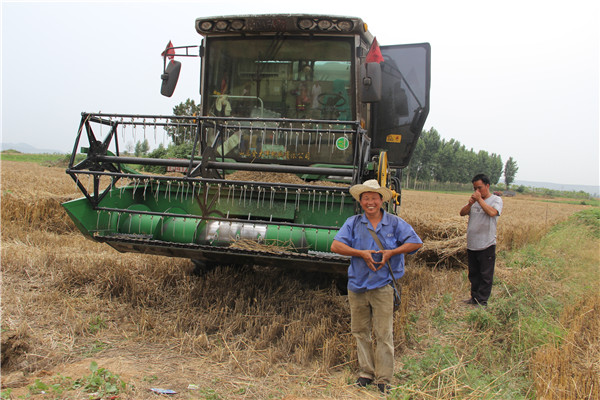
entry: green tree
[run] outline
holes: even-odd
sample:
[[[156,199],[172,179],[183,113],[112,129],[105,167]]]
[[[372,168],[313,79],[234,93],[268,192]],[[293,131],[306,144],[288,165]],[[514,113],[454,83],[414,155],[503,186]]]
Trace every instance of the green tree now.
[[[157,158],[155,159],[163,158],[167,158],[167,150],[161,142],[158,147],[147,155],[150,158]],[[143,171],[154,173],[158,173],[162,174],[166,173],[166,167],[162,166],[149,165],[145,165],[141,167]]]
[[[433,179],[436,166],[438,153],[440,149],[441,143],[439,134],[433,127],[428,131],[423,131],[415,149],[408,168],[407,183],[411,176],[416,185],[417,180],[424,181],[429,181]]]
[[[181,126],[183,121],[173,118],[172,123],[176,125],[168,128],[167,127],[167,132],[175,145],[180,145],[186,142],[189,142],[192,137],[193,128],[187,125]],[[173,114],[177,116],[191,116],[200,115],[200,104],[196,105],[194,100],[189,98],[184,102],[180,103],[173,108]],[[187,124],[193,123],[193,119],[185,122]]]
[[[514,161],[512,157],[509,157],[509,158],[506,163],[504,169],[504,178],[507,189],[509,189],[510,183],[511,185],[514,181],[518,168],[516,161]]]
[[[477,153],[477,160],[476,169],[477,173],[483,173],[487,175],[489,178],[491,169],[490,166],[490,157],[487,151],[481,150]]]
[[[499,182],[502,175],[503,167],[501,156],[494,153],[492,153],[490,157],[490,169],[489,174],[490,180],[492,184],[496,184]]]
[[[459,159],[457,163],[460,170],[460,176],[458,183],[470,183],[476,169],[477,161],[477,155],[472,149],[468,150],[463,146],[463,150]]]
[[[136,142],[134,154],[136,157],[140,157],[145,155],[148,153],[149,149],[149,144],[147,139],[142,140],[144,141],[140,141]]]
[[[178,145],[170,145],[167,150],[167,158],[184,159],[190,159],[192,152],[193,144],[188,142]]]
[[[454,139],[452,139],[448,142],[442,140],[436,156],[436,160],[437,160],[434,171],[434,180],[441,182],[447,182],[452,180],[452,173],[456,171],[453,168],[455,157],[455,150],[453,147]]]

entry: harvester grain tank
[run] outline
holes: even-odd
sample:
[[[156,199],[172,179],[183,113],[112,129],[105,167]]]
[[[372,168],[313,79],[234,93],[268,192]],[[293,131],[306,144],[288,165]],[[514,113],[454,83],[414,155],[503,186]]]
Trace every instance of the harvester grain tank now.
[[[83,113],[67,172],[85,196],[63,205],[81,232],[94,241],[103,242],[122,252],[136,252],[189,258],[200,264],[254,264],[345,273],[348,259],[330,252],[330,244],[347,217],[361,211],[348,192],[349,186],[372,178],[399,194],[387,206],[391,212],[399,207],[401,172],[407,166],[429,112],[430,46],[426,43],[379,47],[361,18],[323,15],[239,15],[196,19],[195,28],[203,38],[200,45],[165,48],[161,94],[171,97],[182,69],[181,57],[201,57],[200,112],[193,116]],[[184,159],[133,157],[122,153],[123,143],[142,136],[162,136],[179,143],[188,143],[189,151]],[[144,172],[149,166],[178,171],[165,174]],[[256,179],[268,173],[271,179]]]

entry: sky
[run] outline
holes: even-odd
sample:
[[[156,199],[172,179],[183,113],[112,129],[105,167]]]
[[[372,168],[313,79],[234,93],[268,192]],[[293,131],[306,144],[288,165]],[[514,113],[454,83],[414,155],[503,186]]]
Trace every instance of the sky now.
[[[175,46],[200,44],[201,36],[195,32],[194,22],[197,17],[238,14],[297,13],[345,15],[363,18],[380,45],[430,42],[432,51],[431,109],[424,129],[435,128],[444,140],[454,139],[472,150],[500,154],[504,163],[511,156],[518,164],[517,180],[598,186],[599,182],[600,7],[597,1],[509,0],[494,2],[463,0],[433,0],[378,2],[304,0],[300,2],[277,1],[111,2],[1,1],[2,38],[1,63],[1,142],[6,143],[25,143],[38,148],[68,152],[72,150],[82,112],[96,112],[134,114],[171,114],[174,106],[190,97],[199,102],[199,58],[185,58],[175,94],[170,99],[159,95],[163,63],[160,54],[170,39]]]

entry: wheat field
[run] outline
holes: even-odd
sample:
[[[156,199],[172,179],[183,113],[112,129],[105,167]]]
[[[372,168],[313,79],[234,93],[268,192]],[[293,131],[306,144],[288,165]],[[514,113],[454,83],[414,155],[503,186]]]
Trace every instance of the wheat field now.
[[[169,398],[295,399],[310,398],[360,399],[379,395],[355,388],[356,351],[350,331],[347,297],[340,295],[331,277],[252,266],[241,269],[224,266],[201,276],[193,275],[190,260],[135,254],[121,254],[109,247],[88,240],[78,233],[59,203],[81,196],[74,183],[62,168],[3,161],[1,165],[2,365],[2,386],[15,396],[29,394],[28,387],[37,379],[84,375],[92,360],[116,373],[132,387],[118,398],[144,399],[157,397],[148,388],[169,386],[178,392]],[[394,341],[398,358],[418,352],[427,343],[415,343],[410,332],[404,328],[417,310],[425,315],[435,312],[432,300],[450,295],[456,312],[465,313],[458,304],[469,292],[464,272],[466,220],[457,214],[469,197],[465,195],[404,191],[400,216],[412,225],[424,241],[424,250],[407,260],[407,272],[403,280],[403,306],[395,316]],[[537,241],[555,224],[586,206],[544,202],[531,198],[504,198],[504,210],[499,222],[498,251],[512,250]],[[415,398],[451,398],[461,388],[448,384],[438,390],[439,397],[423,392],[415,392]],[[432,329],[424,318],[414,325],[421,333]],[[498,265],[498,276],[510,280],[510,273]],[[540,364],[553,355],[548,352],[538,356]],[[490,394],[474,391],[471,398]]]

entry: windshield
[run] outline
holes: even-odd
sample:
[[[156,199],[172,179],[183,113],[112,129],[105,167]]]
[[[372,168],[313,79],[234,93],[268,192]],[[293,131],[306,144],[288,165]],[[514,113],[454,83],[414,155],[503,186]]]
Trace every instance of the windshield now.
[[[205,84],[205,114],[215,116],[339,120],[349,121],[353,119],[351,72],[352,42],[346,39],[269,37],[252,39],[246,38],[212,38],[207,47],[207,74]]]
[[[231,121],[219,132],[207,133],[208,143],[214,147],[219,155],[240,161],[267,162],[274,160],[289,164],[313,164],[317,163],[352,164],[355,138],[353,125],[329,121],[355,121],[353,93],[352,38],[295,38],[270,36],[263,38],[212,38],[207,42],[205,86],[203,99],[204,115],[215,117],[246,118],[263,118],[267,121]],[[288,121],[299,119],[307,121]]]

